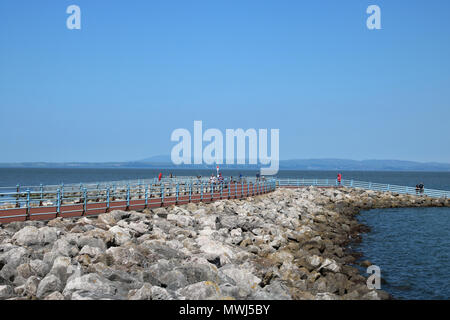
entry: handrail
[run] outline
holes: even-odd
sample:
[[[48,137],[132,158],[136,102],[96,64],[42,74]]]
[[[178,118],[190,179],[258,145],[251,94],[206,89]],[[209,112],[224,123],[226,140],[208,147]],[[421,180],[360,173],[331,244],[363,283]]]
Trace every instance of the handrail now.
[[[408,194],[420,196],[426,196],[434,198],[450,198],[450,191],[424,188],[423,191],[418,190],[414,187],[369,182],[354,180],[348,180],[342,179],[340,184],[337,179],[307,179],[299,178],[295,179],[287,178],[285,179],[277,179],[277,186],[282,187],[303,187],[308,186],[331,187],[336,187],[340,186],[367,190],[393,192],[400,194]]]
[[[94,184],[79,184],[47,186],[41,185],[37,187],[24,189],[20,186],[7,188],[9,192],[0,192],[0,223],[4,217],[3,213],[16,209],[27,209],[35,212],[37,208],[56,207],[58,215],[66,206],[76,206],[82,204],[89,207],[93,204],[106,204],[104,210],[122,206],[111,206],[111,204],[126,201],[126,209],[130,206],[140,206],[144,200],[144,208],[149,206],[150,202],[165,205],[173,203],[177,204],[180,200],[191,202],[191,200],[211,200],[223,199],[225,194],[230,198],[240,198],[272,191],[277,187],[275,179],[270,180],[250,178],[246,177],[233,182],[228,179],[221,181],[210,182],[206,179],[198,179],[194,177],[187,177],[186,179],[176,178],[156,179],[115,182],[106,182]],[[250,184],[252,184],[252,190],[260,190],[250,193]],[[223,192],[224,187],[229,192]],[[244,185],[247,186],[244,193]]]

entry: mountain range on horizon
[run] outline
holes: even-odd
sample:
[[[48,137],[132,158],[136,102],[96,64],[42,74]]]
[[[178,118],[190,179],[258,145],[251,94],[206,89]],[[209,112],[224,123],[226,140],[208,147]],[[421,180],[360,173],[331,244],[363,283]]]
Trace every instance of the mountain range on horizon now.
[[[450,163],[426,162],[422,162],[399,160],[361,160],[341,159],[324,158],[320,159],[302,159],[280,160],[279,166],[280,170],[342,170],[365,171],[450,171]],[[172,163],[169,155],[158,155],[135,161],[119,162],[30,162],[4,163],[0,163],[0,168],[136,168],[183,169],[206,169],[215,168],[216,164],[210,165],[203,164],[199,165],[175,165]],[[260,168],[260,165],[251,165],[247,164],[243,165],[233,164],[234,165],[222,164],[218,166],[222,169],[241,169],[256,170]]]

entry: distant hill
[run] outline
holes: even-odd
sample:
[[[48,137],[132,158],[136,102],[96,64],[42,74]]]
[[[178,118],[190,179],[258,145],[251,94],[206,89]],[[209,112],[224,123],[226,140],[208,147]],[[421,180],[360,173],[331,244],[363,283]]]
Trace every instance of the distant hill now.
[[[430,162],[425,163],[412,161],[390,160],[364,160],[360,161],[356,160],[340,159],[294,159],[290,160],[280,160],[280,169],[289,170],[333,170],[373,171],[450,171],[450,164]],[[159,155],[140,160],[128,162],[73,162],[61,163],[39,162],[5,163],[0,163],[0,168],[153,168],[164,169],[169,168],[190,169],[206,169],[215,168],[216,165],[174,165],[171,161],[169,155]],[[220,169],[259,169],[260,165],[230,165],[222,164]]]

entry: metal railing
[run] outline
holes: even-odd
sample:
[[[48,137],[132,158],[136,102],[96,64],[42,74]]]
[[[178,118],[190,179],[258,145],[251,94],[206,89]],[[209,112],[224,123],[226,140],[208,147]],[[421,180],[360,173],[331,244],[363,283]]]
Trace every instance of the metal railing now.
[[[394,185],[360,181],[356,180],[348,180],[342,179],[340,185],[336,179],[307,179],[300,178],[296,179],[277,179],[277,186],[282,187],[302,187],[307,186],[330,187],[336,187],[341,186],[368,190],[390,192],[401,194],[408,194],[420,196],[428,196],[434,198],[450,198],[450,191],[424,188],[422,191],[418,190],[414,187]]]
[[[81,184],[4,187],[0,188],[0,222],[34,219],[51,218],[61,216],[80,216],[104,213],[114,209],[129,210],[134,210],[194,202],[209,202],[222,199],[236,199],[266,193],[274,190],[278,187],[303,187],[307,186],[328,187],[346,187],[431,197],[436,198],[450,198],[450,191],[429,189],[417,190],[413,187],[367,182],[355,180],[342,180],[340,184],[336,179],[306,179],[302,178],[290,179],[260,179],[244,177],[232,182],[228,177],[221,182],[211,183],[209,178],[183,177],[176,178],[150,179]]]
[[[186,177],[184,178],[173,178],[141,180],[105,182],[100,183],[41,186],[32,186],[11,188],[3,188],[6,192],[0,191],[0,223],[8,220],[20,218],[27,220],[38,216],[40,220],[46,217],[51,218],[59,216],[78,216],[103,213],[113,209],[134,210],[194,202],[209,202],[222,199],[242,198],[269,192],[275,190],[277,181],[273,180],[249,178],[242,178],[237,181],[228,179],[213,183],[207,178]]]

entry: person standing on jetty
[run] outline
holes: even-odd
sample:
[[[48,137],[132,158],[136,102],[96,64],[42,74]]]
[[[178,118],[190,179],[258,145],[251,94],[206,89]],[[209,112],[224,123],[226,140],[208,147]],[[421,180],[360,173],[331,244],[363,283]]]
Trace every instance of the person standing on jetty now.
[[[341,173],[338,173],[337,177],[337,181],[339,186],[341,185],[341,180],[342,176]]]
[[[424,193],[424,185],[422,181],[419,185],[419,189],[421,194]]]
[[[158,181],[161,181],[162,177],[162,173],[160,172],[158,176]]]

